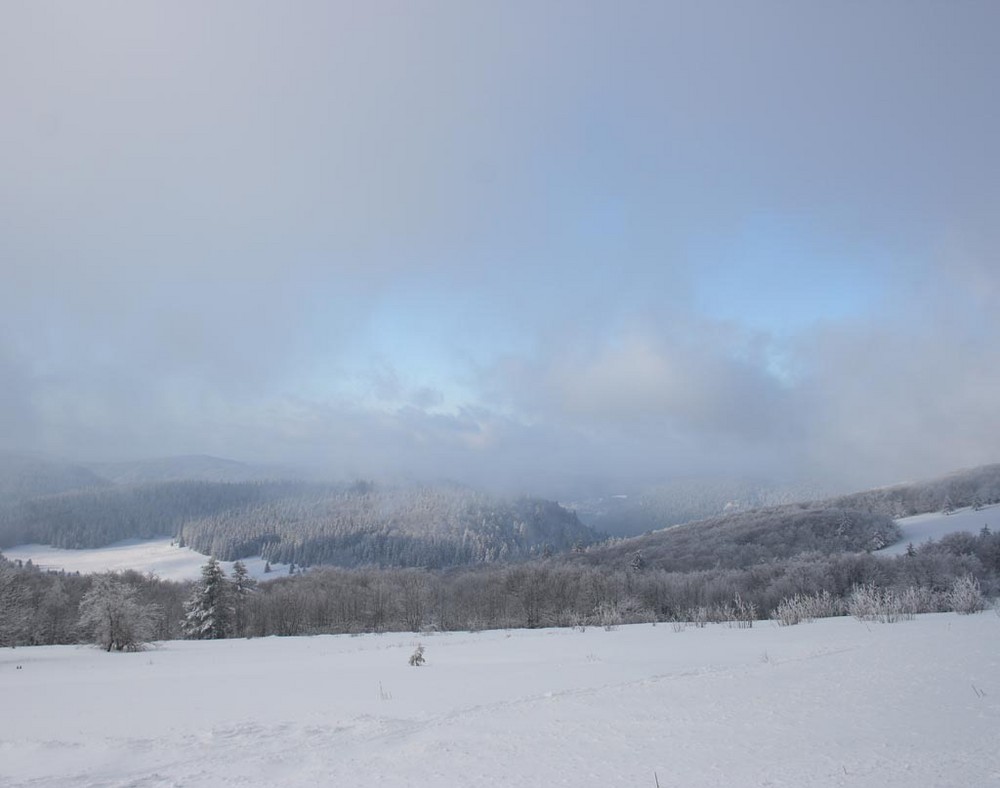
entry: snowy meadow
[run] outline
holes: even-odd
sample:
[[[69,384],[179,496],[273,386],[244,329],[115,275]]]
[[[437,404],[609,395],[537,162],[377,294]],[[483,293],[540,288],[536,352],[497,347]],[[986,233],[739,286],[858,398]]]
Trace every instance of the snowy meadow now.
[[[423,635],[403,634],[164,642],[137,653],[104,653],[88,645],[6,649],[0,652],[0,696],[9,712],[0,723],[0,783],[11,788],[70,786],[401,786],[522,785],[613,786],[1000,786],[1000,617],[989,611],[979,615],[933,614],[894,624],[863,623],[845,616],[787,628],[760,621],[753,629],[669,624],[599,628],[496,631]],[[417,644],[425,646],[426,665],[413,668],[407,663]]]

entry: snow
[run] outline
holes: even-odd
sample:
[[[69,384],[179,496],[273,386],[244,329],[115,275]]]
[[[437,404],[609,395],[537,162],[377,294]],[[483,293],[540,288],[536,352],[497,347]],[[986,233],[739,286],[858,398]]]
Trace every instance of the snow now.
[[[55,646],[0,651],[0,692],[6,711],[0,719],[0,784],[13,788],[124,786],[611,786],[796,786],[1000,786],[1000,618],[990,612],[974,616],[935,614],[885,626],[841,618],[784,628],[762,621],[751,630],[637,625],[613,631],[535,630],[423,635],[405,634],[163,643],[141,654],[107,654],[91,647]],[[415,669],[406,663],[418,643],[425,645],[427,665]]]
[[[170,538],[156,538],[147,540],[133,539],[121,541],[103,548],[89,549],[61,549],[38,544],[27,544],[3,549],[2,553],[9,560],[30,561],[41,569],[63,570],[67,572],[94,573],[132,569],[144,574],[152,573],[164,580],[182,581],[199,579],[201,570],[208,557],[189,548],[178,548]],[[265,561],[259,557],[242,559],[251,576],[259,580],[274,579],[288,574],[288,565],[272,563],[272,572],[264,573]],[[233,562],[220,562],[227,574],[231,576]]]
[[[1000,505],[993,504],[974,511],[971,507],[958,509],[949,515],[938,512],[924,514],[898,519],[897,523],[901,528],[903,535],[901,540],[877,552],[877,554],[890,556],[904,554],[910,542],[916,545],[932,539],[937,540],[950,533],[969,532],[975,535],[979,533],[984,525],[989,525],[990,529],[995,531],[1000,524]]]

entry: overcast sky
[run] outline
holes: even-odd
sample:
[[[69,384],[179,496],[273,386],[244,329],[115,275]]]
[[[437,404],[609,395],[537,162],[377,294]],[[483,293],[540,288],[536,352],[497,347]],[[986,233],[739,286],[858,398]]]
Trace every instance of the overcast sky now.
[[[1000,46],[1000,2],[435,2],[5,2],[0,46],[0,448],[90,460],[205,452],[244,460],[319,464],[336,474],[440,476],[547,491],[583,479],[704,475],[802,477],[845,486],[893,482],[1000,459]]]

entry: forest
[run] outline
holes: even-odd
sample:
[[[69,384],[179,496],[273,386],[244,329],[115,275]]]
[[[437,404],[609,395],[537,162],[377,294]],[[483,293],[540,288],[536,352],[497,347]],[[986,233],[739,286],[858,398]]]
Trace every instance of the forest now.
[[[864,552],[806,552],[740,566],[667,570],[648,564],[638,552],[605,553],[602,560],[580,561],[557,556],[537,558],[519,565],[490,564],[441,570],[409,568],[373,569],[324,567],[262,584],[231,599],[230,623],[220,636],[235,637],[400,631],[434,631],[557,626],[613,626],[621,623],[756,620],[774,617],[786,601],[802,597],[828,598],[830,614],[846,613],[849,598],[858,588],[873,587],[908,596],[917,613],[948,609],[950,588],[968,578],[987,596],[1000,593],[1000,536],[985,528],[978,534],[953,534],[889,559]],[[80,601],[102,577],[50,572],[0,559],[0,646],[79,642],[90,637],[80,625]],[[182,638],[190,599],[203,591],[199,583],[174,583],[128,571],[114,576],[114,580],[129,587],[147,612],[151,640]]]
[[[259,555],[270,561],[306,565],[439,567],[513,561],[592,544],[602,536],[580,522],[574,513],[550,501],[531,498],[500,498],[453,485],[421,486],[377,486],[369,482],[338,485],[291,481],[239,482],[172,481],[160,483],[102,486],[33,497],[0,507],[0,548],[26,543],[40,543],[69,549],[101,547],[123,539],[168,536],[205,554],[227,561]]]
[[[948,609],[957,583],[991,596],[1000,592],[1000,537],[985,526],[979,533],[958,533],[912,548],[896,558],[873,553],[900,538],[893,512],[949,511],[949,507],[985,505],[999,500],[1000,466],[988,466],[920,484],[903,485],[815,502],[788,504],[730,513],[629,538],[600,538],[569,510],[553,502],[527,498],[500,498],[456,486],[380,487],[368,482],[331,486],[298,482],[171,482],[107,485],[7,497],[0,523],[3,546],[29,540],[64,546],[100,545],[131,536],[167,534],[221,560],[255,555],[311,569],[257,585],[215,571],[225,623],[208,629],[217,637],[561,626],[608,626],[632,622],[751,621],[780,616],[793,600],[823,599],[827,614],[844,613],[860,588],[902,598],[913,611]],[[190,636],[191,599],[205,596],[205,582],[175,583],[135,572],[92,576],[46,571],[0,557],[0,645],[67,643],[88,639],[95,585],[141,616],[141,630],[150,641]]]

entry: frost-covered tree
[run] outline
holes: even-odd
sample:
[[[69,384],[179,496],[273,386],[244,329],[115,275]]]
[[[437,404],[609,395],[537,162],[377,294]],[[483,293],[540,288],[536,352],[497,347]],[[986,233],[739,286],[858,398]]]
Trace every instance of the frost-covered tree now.
[[[231,580],[234,592],[241,597],[251,593],[256,589],[257,581],[250,576],[245,564],[241,561],[236,561],[233,566],[233,574]]]
[[[971,575],[966,575],[956,579],[947,595],[948,603],[955,612],[968,615],[981,612],[986,606],[986,600],[983,596],[979,582]]]
[[[143,604],[138,598],[138,591],[112,574],[97,576],[91,588],[81,599],[78,625],[96,644],[107,651],[139,651],[152,638],[157,623],[158,609],[155,605]]]
[[[233,594],[233,629],[232,634],[236,636],[243,636],[247,629],[247,600],[256,591],[257,581],[249,575],[247,568],[241,561],[234,562],[231,583]]]
[[[227,580],[224,571],[215,557],[211,557],[202,569],[201,578],[185,606],[186,615],[182,625],[185,636],[194,639],[218,639],[228,637],[232,631],[234,613],[232,584]]]
[[[0,646],[13,645],[21,642],[29,626],[31,614],[30,599],[28,588],[17,570],[0,555]]]

